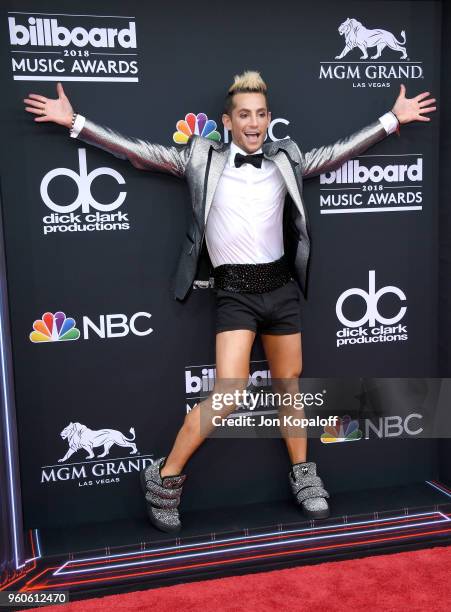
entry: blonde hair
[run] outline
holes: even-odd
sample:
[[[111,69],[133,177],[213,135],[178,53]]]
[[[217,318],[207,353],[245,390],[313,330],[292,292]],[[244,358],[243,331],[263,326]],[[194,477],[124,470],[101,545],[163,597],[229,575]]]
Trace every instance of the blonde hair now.
[[[266,94],[267,90],[266,84],[263,80],[259,72],[255,71],[246,71],[240,75],[235,75],[233,84],[229,87],[228,94],[242,93],[249,92],[254,92]]]
[[[239,75],[235,75],[233,84],[229,87],[226,98],[224,112],[230,115],[233,107],[233,95],[240,93],[260,93],[264,95],[268,107],[267,92],[267,86],[258,71],[246,71]]]

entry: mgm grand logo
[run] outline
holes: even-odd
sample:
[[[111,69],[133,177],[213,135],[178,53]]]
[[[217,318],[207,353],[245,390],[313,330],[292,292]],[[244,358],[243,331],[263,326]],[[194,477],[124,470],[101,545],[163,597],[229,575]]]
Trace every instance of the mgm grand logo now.
[[[321,62],[319,79],[328,79],[353,80],[353,87],[390,87],[390,79],[414,79],[423,78],[423,70],[421,62],[411,62],[407,54],[405,30],[401,32],[399,37],[386,29],[368,29],[359,20],[352,18],[348,18],[338,27],[338,34],[344,38],[344,46],[339,54],[335,56],[335,61]]]
[[[140,455],[135,442],[135,431],[132,426],[129,431],[132,436],[128,437],[121,432],[113,429],[93,430],[78,422],[71,422],[60,433],[61,438],[67,442],[67,452],[58,460],[58,464],[64,463],[65,465],[50,465],[41,467],[41,484],[69,481],[76,481],[79,487],[111,484],[120,482],[121,475],[139,472],[148,465],[154,463],[151,455]],[[120,448],[129,449],[129,455],[134,455],[134,458],[122,457],[99,461],[110,454],[110,450],[114,445],[120,453]],[[97,449],[102,449],[101,453],[96,455]],[[76,454],[75,460],[67,462]]]

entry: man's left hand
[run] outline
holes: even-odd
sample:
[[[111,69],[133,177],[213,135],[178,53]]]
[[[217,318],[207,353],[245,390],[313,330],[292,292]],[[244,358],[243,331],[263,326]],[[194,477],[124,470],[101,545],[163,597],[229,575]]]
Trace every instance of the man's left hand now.
[[[428,92],[424,92],[419,94],[413,98],[405,98],[406,88],[402,83],[400,86],[400,92],[396,101],[391,111],[396,115],[400,124],[405,124],[414,121],[430,121],[430,117],[423,116],[425,113],[429,113],[436,110],[436,106],[430,106],[437,101],[435,98],[427,98],[431,94]]]

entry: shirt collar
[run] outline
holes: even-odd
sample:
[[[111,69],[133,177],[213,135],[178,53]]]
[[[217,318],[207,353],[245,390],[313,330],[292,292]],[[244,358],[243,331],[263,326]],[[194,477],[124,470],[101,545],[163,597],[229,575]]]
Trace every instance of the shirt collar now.
[[[249,154],[239,147],[232,141],[231,143],[229,157],[229,166],[231,167],[235,167],[234,161],[235,157],[236,154],[239,153],[243,155],[249,155]],[[256,153],[254,154],[262,153],[262,148],[261,148],[253,153]]]

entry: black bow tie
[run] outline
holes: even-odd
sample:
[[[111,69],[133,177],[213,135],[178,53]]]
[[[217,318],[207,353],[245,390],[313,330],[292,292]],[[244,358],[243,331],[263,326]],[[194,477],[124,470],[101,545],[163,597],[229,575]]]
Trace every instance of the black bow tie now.
[[[238,168],[247,163],[252,165],[257,168],[261,168],[262,164],[263,157],[263,153],[256,154],[250,155],[243,155],[237,152],[234,159],[235,168],[236,167]]]

